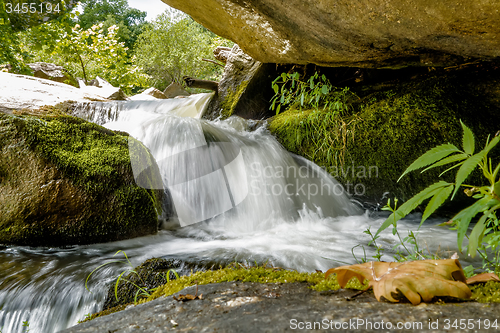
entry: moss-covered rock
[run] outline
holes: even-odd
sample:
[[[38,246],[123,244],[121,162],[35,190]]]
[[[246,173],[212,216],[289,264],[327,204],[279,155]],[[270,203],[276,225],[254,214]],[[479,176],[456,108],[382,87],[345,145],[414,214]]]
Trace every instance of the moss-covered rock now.
[[[431,77],[415,80],[378,91],[370,91],[370,87],[365,87],[358,93],[363,98],[351,98],[348,103],[352,112],[332,118],[325,117],[326,111],[303,110],[291,109],[275,117],[270,123],[269,127],[286,149],[310,159],[329,170],[331,174],[345,184],[349,193],[366,196],[365,198],[377,200],[387,191],[404,201],[437,180],[439,175],[444,169],[425,172],[412,172],[397,183],[398,178],[411,163],[429,149],[448,142],[461,147],[462,137],[460,118],[476,135],[476,149],[482,148],[488,135],[493,135],[499,130],[500,110],[498,87],[500,87],[498,75],[486,78],[480,75],[475,76],[468,72],[460,72],[451,75]],[[450,172],[447,179],[452,181],[454,173]]]
[[[224,119],[233,115],[237,115],[243,118],[250,119],[261,119],[273,115],[269,108],[269,102],[273,95],[272,89],[263,89],[263,87],[270,87],[273,80],[279,75],[275,64],[264,64],[256,61],[246,54],[235,44],[227,60],[223,76],[219,84],[218,93],[209,105],[204,117],[210,119],[217,119],[220,115]]]
[[[0,204],[2,208],[0,215],[0,243],[36,246],[59,246],[113,241],[157,233],[162,191],[144,189],[136,185],[130,159],[129,148],[129,137],[116,134],[100,126],[67,115],[19,116],[0,114]],[[143,156],[149,156],[149,163],[157,168],[156,163],[146,148],[142,146]]]

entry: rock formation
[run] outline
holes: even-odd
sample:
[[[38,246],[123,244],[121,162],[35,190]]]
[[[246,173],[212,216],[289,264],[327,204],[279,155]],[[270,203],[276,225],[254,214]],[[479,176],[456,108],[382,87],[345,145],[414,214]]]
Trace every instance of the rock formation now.
[[[64,115],[48,115],[40,117],[7,115],[0,112],[0,208],[0,243],[35,246],[60,246],[114,241],[156,233],[158,228],[162,191],[147,190],[136,185],[130,159],[141,157],[157,168],[156,163],[146,148],[141,144],[133,145],[138,151],[130,148],[129,140],[134,140],[80,119]],[[154,172],[149,175],[145,173],[140,175],[142,181],[154,178]]]
[[[303,64],[312,63],[323,66],[382,67],[397,68],[409,65],[438,66],[462,63],[469,58],[492,59],[500,56],[500,6],[497,1],[481,0],[472,1],[460,0],[450,0],[434,1],[430,0],[402,1],[373,0],[345,1],[264,0],[258,1],[215,0],[162,0],[167,4],[185,12],[211,31],[235,42],[250,56],[263,63],[288,63]]]

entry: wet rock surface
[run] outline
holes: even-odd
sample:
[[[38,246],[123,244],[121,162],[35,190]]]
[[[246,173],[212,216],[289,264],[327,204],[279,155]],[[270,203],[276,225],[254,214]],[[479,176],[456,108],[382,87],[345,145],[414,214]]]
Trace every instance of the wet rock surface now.
[[[271,284],[228,282],[224,283],[189,287],[174,295],[135,306],[131,306],[125,310],[84,323],[61,332],[66,333],[115,332],[272,332],[315,330],[352,332],[375,331],[394,332],[403,330],[397,328],[398,323],[406,327],[405,331],[434,332],[458,331],[450,325],[456,320],[469,323],[469,331],[487,331],[484,326],[486,318],[492,323],[498,318],[500,304],[482,304],[473,302],[438,304],[422,304],[418,306],[377,302],[372,293],[365,293],[347,302],[346,297],[351,297],[358,291],[348,290],[318,292],[311,290],[305,283]],[[180,294],[201,295],[202,299],[197,299],[185,302],[176,300]]]

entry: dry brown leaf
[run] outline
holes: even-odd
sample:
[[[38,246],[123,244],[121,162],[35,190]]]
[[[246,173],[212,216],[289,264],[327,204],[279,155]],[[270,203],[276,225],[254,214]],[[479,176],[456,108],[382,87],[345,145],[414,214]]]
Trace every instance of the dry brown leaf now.
[[[481,273],[483,274],[479,274],[470,278],[466,281],[468,285],[483,283],[485,283],[491,281],[495,281],[500,282],[500,278],[494,273]]]
[[[361,264],[339,267],[328,270],[325,275],[325,279],[331,274],[336,273],[339,285],[344,288],[351,278],[356,277],[362,284],[365,280],[369,280],[369,287],[372,287],[376,298],[379,302],[382,296],[389,301],[394,302],[400,302],[393,297],[403,294],[413,305],[418,305],[421,301],[428,302],[437,296],[449,296],[458,298],[467,299],[471,297],[471,292],[466,283],[466,279],[459,261],[455,259],[446,259],[444,260],[425,260],[399,263],[397,262],[372,262]]]

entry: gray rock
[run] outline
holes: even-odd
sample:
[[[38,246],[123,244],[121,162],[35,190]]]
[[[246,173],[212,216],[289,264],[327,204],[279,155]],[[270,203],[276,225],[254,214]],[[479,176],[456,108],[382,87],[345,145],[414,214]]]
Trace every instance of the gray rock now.
[[[196,293],[196,287],[189,287],[172,296],[162,298],[143,304],[69,328],[60,333],[127,332],[258,332],[310,331],[315,326],[307,327],[316,323],[317,331],[369,332],[373,331],[400,332],[395,326],[400,323],[415,327],[404,331],[425,332],[446,331],[446,323],[452,332],[451,325],[455,319],[474,319],[474,327],[478,332],[478,319],[484,326],[484,320],[488,318],[492,324],[498,317],[500,304],[460,303],[441,305],[424,303],[418,306],[377,302],[372,294],[365,293],[348,302],[346,298],[354,295],[356,291],[346,290],[319,292],[308,289],[307,284],[302,283],[284,284],[268,284],[232,282],[199,286],[197,292],[203,299],[184,302],[175,300],[173,296]],[[429,324],[438,325],[435,329]],[[392,329],[388,328],[388,323],[392,325]],[[380,327],[383,320],[384,326]]]
[[[174,98],[178,96],[189,96],[190,94],[189,92],[184,89],[181,85],[175,82],[172,82],[163,92],[166,98]]]
[[[215,33],[236,42],[248,54],[258,61],[266,63],[288,63],[303,64],[312,63],[323,66],[384,67],[394,68],[411,65],[436,66],[458,64],[469,58],[492,59],[500,56],[500,5],[497,1],[483,0],[470,1],[464,0],[416,0],[411,2],[400,0],[316,1],[294,0],[283,1],[279,0],[245,1],[233,0],[162,0],[167,4],[188,14],[201,24]]]
[[[66,83],[71,85],[76,86],[76,80],[70,76],[64,68],[55,64],[51,63],[39,62],[28,64],[28,65],[33,71],[35,77],[46,79],[62,83]]]
[[[207,110],[205,117],[209,119],[215,119],[221,114],[225,117],[236,115],[248,119],[260,119],[271,115],[269,112],[269,102],[273,95],[273,91],[271,88],[271,83],[278,74],[273,64],[264,64],[255,60],[241,50],[238,45],[235,45],[229,54],[225,55],[227,61],[222,79],[219,83],[219,87],[217,97],[213,99]]]
[[[66,101],[82,102],[95,101],[103,101],[106,99],[94,91],[87,91],[65,84],[31,76],[11,74],[11,73],[0,72],[0,110],[9,112],[13,110],[18,110],[25,109],[36,110],[43,106],[49,105],[53,106]]]

